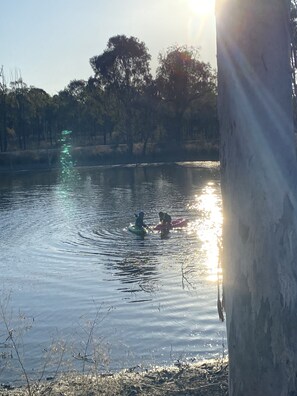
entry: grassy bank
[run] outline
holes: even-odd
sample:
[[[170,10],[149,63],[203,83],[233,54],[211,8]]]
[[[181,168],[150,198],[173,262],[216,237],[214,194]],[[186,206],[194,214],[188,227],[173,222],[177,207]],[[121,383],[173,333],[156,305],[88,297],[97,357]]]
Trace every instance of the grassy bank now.
[[[135,144],[133,148],[133,155],[129,154],[127,146],[123,144],[115,145],[99,145],[84,147],[75,147],[65,146],[58,149],[48,149],[34,150],[16,151],[0,153],[0,171],[4,172],[11,171],[42,169],[52,169],[60,167],[62,161],[67,161],[76,166],[105,165],[147,162],[195,161],[202,160],[219,160],[218,147],[213,145],[188,143],[178,147],[171,146],[161,147],[157,145],[149,145],[144,155],[142,144]]]
[[[142,372],[137,372],[134,370],[123,371],[119,373],[110,375],[86,375],[82,376],[73,374],[60,377],[56,379],[33,385],[30,390],[31,395],[54,396],[92,396],[96,395],[109,396],[186,396],[224,396],[228,395],[228,365],[226,361],[219,360],[193,364],[182,364],[177,367],[171,367]],[[28,389],[24,388],[9,390],[0,390],[0,395],[5,396],[23,396],[28,395]]]

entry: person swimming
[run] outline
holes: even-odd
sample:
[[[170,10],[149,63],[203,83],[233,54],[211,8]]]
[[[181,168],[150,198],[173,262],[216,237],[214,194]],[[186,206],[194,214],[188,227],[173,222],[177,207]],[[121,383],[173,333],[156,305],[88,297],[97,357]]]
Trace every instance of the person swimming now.
[[[170,215],[168,213],[164,212],[159,212],[159,218],[162,225],[167,226],[170,228],[171,227],[171,223],[172,219]]]
[[[144,221],[144,212],[140,211],[138,215],[136,214],[135,213],[136,218],[135,222],[135,226],[141,228],[143,227],[148,228],[148,226],[144,223],[143,219]]]

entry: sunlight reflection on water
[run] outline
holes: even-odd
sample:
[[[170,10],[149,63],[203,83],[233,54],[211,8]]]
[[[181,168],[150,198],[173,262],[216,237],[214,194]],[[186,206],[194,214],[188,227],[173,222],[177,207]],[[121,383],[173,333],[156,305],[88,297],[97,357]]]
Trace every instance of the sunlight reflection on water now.
[[[208,269],[209,273],[207,279],[216,283],[221,275],[221,269],[219,265],[219,254],[223,220],[221,196],[219,186],[212,181],[206,184],[200,195],[196,195],[194,203],[189,208],[196,210],[198,214],[197,219],[191,223],[188,229],[188,233],[196,233],[199,239],[202,243],[201,250],[205,265]]]
[[[72,362],[72,341],[76,348],[82,339],[76,335],[80,317],[94,318],[98,306],[109,312],[97,329],[97,335],[105,339],[107,346],[111,344],[109,369],[115,370],[140,364],[147,368],[153,364],[171,364],[174,360],[221,357],[224,353],[225,324],[219,321],[216,302],[217,294],[219,243],[221,236],[222,217],[218,163],[187,162],[183,163],[137,166],[74,168],[68,155],[69,162],[63,161],[66,171],[17,175],[2,182],[0,192],[0,242],[3,246],[0,270],[5,288],[12,291],[12,308],[36,319],[26,338],[26,347],[30,354],[26,360],[31,375],[36,375],[42,349],[47,347],[54,333],[57,340],[71,340],[67,357]],[[147,224],[154,226],[158,221],[158,210],[166,210],[175,218],[188,219],[188,227],[171,231],[168,239],[161,239],[159,232],[151,232],[143,241],[126,230],[138,209],[144,209]],[[6,380],[13,375],[12,371],[5,370]]]

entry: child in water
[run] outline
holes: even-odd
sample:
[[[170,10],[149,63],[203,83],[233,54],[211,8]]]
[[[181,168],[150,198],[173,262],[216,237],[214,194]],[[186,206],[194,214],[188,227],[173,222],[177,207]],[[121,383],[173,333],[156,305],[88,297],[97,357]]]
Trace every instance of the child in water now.
[[[171,223],[172,219],[170,215],[169,214],[165,212],[166,213],[162,212],[159,212],[159,217],[161,224],[169,228],[171,228]]]
[[[144,220],[144,212],[140,211],[138,215],[136,214],[135,213],[136,218],[135,222],[135,226],[139,228],[145,227],[145,228],[149,227],[144,223],[143,218]]]
[[[162,226],[161,231],[161,239],[166,238],[169,234],[170,229],[172,228],[171,223],[171,217],[168,213],[164,212],[159,212],[159,216],[160,222]]]

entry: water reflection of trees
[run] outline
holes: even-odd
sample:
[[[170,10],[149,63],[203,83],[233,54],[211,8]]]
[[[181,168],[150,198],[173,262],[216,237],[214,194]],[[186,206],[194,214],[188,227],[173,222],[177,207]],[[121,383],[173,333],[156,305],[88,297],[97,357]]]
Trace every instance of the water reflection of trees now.
[[[132,217],[134,212],[140,209],[145,211],[147,216],[151,212],[155,217],[155,221],[158,222],[158,212],[161,210],[169,211],[173,208],[179,205],[182,210],[185,206],[184,199],[189,195],[194,183],[198,185],[202,183],[203,177],[199,176],[199,171],[190,167],[186,168],[178,165],[170,164],[164,164],[156,166],[125,166],[101,169],[96,173],[92,173],[92,185],[104,186],[101,196],[101,204],[109,209],[117,207],[120,213],[130,210]],[[142,205],[146,196],[146,207]]]

